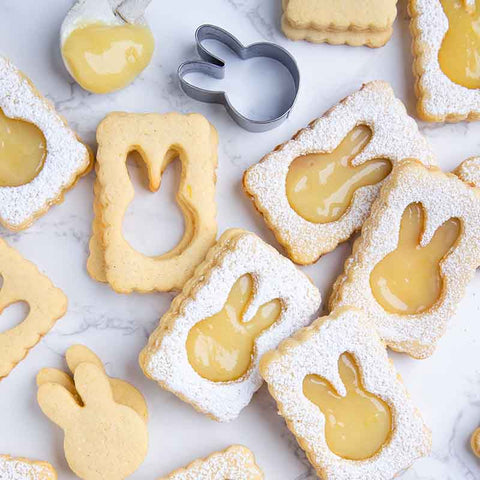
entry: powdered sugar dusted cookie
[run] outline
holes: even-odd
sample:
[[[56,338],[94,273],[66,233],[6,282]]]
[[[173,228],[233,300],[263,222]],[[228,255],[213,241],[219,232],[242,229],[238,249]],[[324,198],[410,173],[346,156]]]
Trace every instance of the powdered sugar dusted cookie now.
[[[418,113],[423,120],[439,122],[444,121],[454,122],[464,120],[480,120],[480,58],[478,54],[480,47],[480,34],[477,26],[480,19],[480,0],[409,0],[409,9],[411,17],[411,29],[413,37],[414,71],[416,78],[416,92],[418,99]]]
[[[238,445],[234,445],[221,452],[215,452],[208,457],[203,459],[199,459],[193,462],[186,467],[175,471],[164,477],[158,480],[198,480],[204,478],[210,480],[216,479],[241,480],[262,480],[264,477],[262,472],[256,463],[254,455],[248,448]]]
[[[0,480],[57,480],[57,475],[55,470],[50,464],[46,462],[32,461],[25,458],[15,458],[8,455],[0,455]]]
[[[387,83],[376,81],[364,85],[362,89],[348,97],[305,129],[297,133],[292,139],[265,156],[262,161],[248,169],[244,176],[244,189],[252,198],[256,206],[279,241],[286,249],[291,259],[298,263],[307,264],[314,262],[322,255],[332,250],[359,229],[367,217],[372,203],[378,194],[382,182],[389,174],[393,165],[406,158],[415,158],[427,164],[435,164],[433,151],[419,131],[415,121],[407,115],[405,108]]]
[[[472,184],[473,186],[480,187],[480,157],[472,157],[462,162],[459,166],[454,172],[459,178],[465,182]]]
[[[0,312],[8,306],[18,302],[25,302],[29,308],[25,319],[10,329],[0,333],[0,379],[8,375],[18,362],[24,359],[28,353],[29,349],[33,348],[39,341],[53,326],[57,320],[65,314],[67,307],[67,298],[61,290],[55,287],[49,279],[39,271],[36,266],[24,258],[14,249],[8,246],[6,242],[0,239],[0,250],[1,276],[3,280],[0,291]]]
[[[29,79],[8,60],[0,55],[0,221],[5,227],[15,230],[26,228],[38,217],[44,214],[52,204],[62,202],[64,194],[90,166],[91,158],[88,148],[78,140],[75,134],[55,111],[53,105],[40,95]]]
[[[396,16],[396,0],[283,0],[283,7],[282,28],[286,36],[293,40],[305,40],[317,43],[327,42],[334,44],[348,44],[353,46],[366,45],[372,47],[379,47],[384,45],[390,38],[392,34],[392,26]]]
[[[179,290],[191,275],[196,265],[203,260],[208,250],[215,241],[217,231],[215,193],[218,137],[215,128],[200,114],[183,115],[175,112],[164,114],[131,114],[118,112],[109,114],[100,124],[97,130],[98,149],[96,170],[97,176],[94,187],[94,217],[87,270],[94,279],[108,282],[115,291],[122,293]],[[184,236],[175,248],[160,256],[147,256],[135,250],[124,237],[122,227],[125,213],[134,196],[134,191],[126,165],[128,153],[137,149],[146,165],[150,190],[155,191],[159,189],[163,172],[170,162],[178,156],[182,165],[182,171],[177,200],[184,216],[185,224]]]
[[[352,308],[340,308],[327,317],[321,318],[289,339],[281,343],[277,350],[267,353],[261,360],[260,371],[278,405],[279,411],[321,478],[328,480],[389,480],[411,465],[414,460],[430,451],[431,436],[388,357],[383,343],[362,311]]]
[[[392,349],[407,353],[415,358],[424,358],[432,354],[438,342],[464,293],[465,288],[480,263],[480,190],[460,180],[454,174],[446,174],[434,167],[426,167],[415,161],[405,161],[395,169],[382,189],[379,199],[375,202],[370,216],[363,226],[361,236],[355,243],[351,257],[346,261],[344,274],[335,283],[330,301],[330,307],[354,305],[368,313],[382,338]]]
[[[202,412],[219,421],[228,421],[236,418],[262,384],[258,369],[258,361],[265,352],[277,346],[279,342],[310,322],[320,305],[320,294],[311,281],[288,260],[253,234],[239,229],[233,229],[225,232],[178,296],[174,300],[140,356],[140,364],[146,375]]]

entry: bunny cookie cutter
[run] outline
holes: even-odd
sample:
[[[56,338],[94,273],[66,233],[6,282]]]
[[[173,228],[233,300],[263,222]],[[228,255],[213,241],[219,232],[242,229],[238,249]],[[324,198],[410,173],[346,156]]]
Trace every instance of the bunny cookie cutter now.
[[[298,66],[292,55],[285,49],[277,44],[266,42],[255,43],[245,47],[238,39],[224,29],[213,25],[206,24],[197,28],[195,35],[197,50],[203,60],[183,62],[179,67],[177,73],[182,90],[192,98],[205,103],[214,103],[223,104],[229,114],[238,125],[251,132],[263,132],[274,128],[281,124],[289,115],[297,99],[300,83],[300,74]],[[294,93],[290,102],[281,114],[272,118],[260,120],[250,118],[242,114],[232,105],[225,91],[211,91],[193,85],[186,80],[186,75],[192,73],[203,73],[212,77],[220,79],[224,78],[226,66],[222,59],[213,55],[203,45],[204,40],[215,40],[227,46],[242,60],[260,57],[270,58],[279,62],[287,69],[291,76],[294,84]]]

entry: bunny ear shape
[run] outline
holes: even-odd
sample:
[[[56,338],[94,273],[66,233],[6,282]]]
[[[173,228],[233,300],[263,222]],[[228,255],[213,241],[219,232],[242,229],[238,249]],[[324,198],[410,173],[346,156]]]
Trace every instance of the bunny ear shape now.
[[[37,393],[37,400],[42,411],[49,419],[65,430],[66,426],[72,423],[72,417],[79,413],[81,408],[76,401],[72,394],[65,388],[61,385],[56,383],[47,383],[40,386]]]
[[[275,323],[279,319],[282,312],[282,304],[279,299],[275,299],[262,305],[251,320],[245,324],[246,329],[254,336],[256,336],[264,330],[268,328]]]
[[[100,368],[93,364],[89,363],[80,363],[76,368],[74,375],[75,386],[85,406],[99,406],[114,402],[109,380],[105,373]]]
[[[430,243],[425,248],[429,250],[434,258],[439,262],[448,253],[455,244],[461,235],[462,228],[460,220],[457,218],[451,218],[442,224],[435,232]]]
[[[340,401],[341,397],[331,383],[321,376],[314,374],[308,374],[303,381],[303,393],[310,401],[316,405],[324,412],[327,405],[335,400]]]
[[[398,245],[408,245],[414,247],[420,244],[422,233],[424,229],[424,223],[425,215],[423,206],[419,203],[412,203],[407,206],[402,215],[400,227],[399,238]]]
[[[253,280],[250,274],[245,274],[238,279],[234,284],[231,289],[227,299],[226,306],[228,305],[235,310],[236,315],[240,322],[251,298],[253,287]]]
[[[90,363],[95,365],[104,372],[104,366],[102,362],[96,354],[90,349],[83,345],[78,344],[72,346],[67,350],[66,355],[66,361],[69,368],[73,374],[80,363]]]
[[[348,157],[348,165],[351,165],[352,160],[361,153],[370,142],[373,135],[371,128],[364,125],[358,125],[342,140],[335,150],[339,153]],[[360,165],[356,168],[362,167]]]
[[[53,368],[42,368],[38,373],[36,377],[36,381],[37,387],[50,383],[54,383],[62,386],[74,397],[78,396],[73,380],[67,373],[61,370]]]

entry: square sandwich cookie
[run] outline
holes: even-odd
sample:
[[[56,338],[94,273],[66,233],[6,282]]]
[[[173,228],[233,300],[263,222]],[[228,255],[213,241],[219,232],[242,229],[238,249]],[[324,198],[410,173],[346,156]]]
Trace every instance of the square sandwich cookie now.
[[[305,40],[316,43],[346,44],[354,46],[366,45],[372,47],[381,47],[390,39],[393,30],[392,26],[397,14],[396,6],[397,0],[283,0],[283,7],[282,28],[286,36],[293,40]]]
[[[231,229],[224,233],[180,293],[173,301],[169,310],[163,317],[140,356],[140,364],[146,375],[200,411],[219,421],[229,421],[236,418],[262,384],[258,369],[258,363],[262,355],[299,329],[309,324],[320,306],[320,293],[307,276],[301,272],[288,260],[254,234],[238,229]]]
[[[87,172],[92,162],[90,151],[68,126],[63,118],[55,111],[54,106],[41,95],[29,79],[8,60],[0,55],[0,224],[12,230],[20,230],[28,227],[53,204],[61,202],[66,191],[73,186],[80,176]]]
[[[436,164],[433,151],[419,131],[416,122],[407,115],[404,105],[394,95],[392,88],[386,82],[376,81],[365,84],[361,90],[349,96],[332,109],[247,170],[244,176],[244,188],[278,240],[285,248],[290,258],[297,263],[306,264],[315,262],[320,256],[333,250],[362,226],[385,178],[389,175],[393,166],[404,159],[415,158],[426,164]]]
[[[158,480],[197,480],[201,479],[212,480],[262,480],[264,477],[262,471],[256,463],[254,455],[248,448],[240,445],[234,445],[221,452],[216,452],[205,458],[196,460],[187,466],[172,472],[168,475]]]
[[[480,263],[480,190],[462,181],[455,175],[443,172],[435,167],[426,167],[418,162],[411,160],[402,163],[394,170],[373,206],[370,217],[363,226],[361,236],[355,242],[351,256],[346,262],[344,272],[335,283],[330,300],[330,308],[352,305],[361,308],[369,315],[379,334],[389,347],[417,358],[425,358],[432,354],[436,346],[465,291],[466,286]]]
[[[411,17],[411,28],[413,39],[414,63],[413,68],[416,79],[415,88],[418,99],[418,114],[424,120],[435,122],[455,122],[465,120],[480,120],[480,33],[478,26],[480,19],[480,0],[409,0],[409,10]]]
[[[267,353],[261,360],[260,371],[278,405],[279,411],[321,478],[327,480],[389,480],[411,465],[416,459],[429,453],[431,441],[431,436],[387,354],[383,343],[362,311],[352,308],[341,308],[318,320],[289,339],[281,343],[277,350]]]

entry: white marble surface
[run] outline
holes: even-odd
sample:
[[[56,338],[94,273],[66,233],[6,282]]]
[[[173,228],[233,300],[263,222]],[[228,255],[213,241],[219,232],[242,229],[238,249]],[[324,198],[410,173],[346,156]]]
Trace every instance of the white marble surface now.
[[[95,128],[106,113],[115,110],[137,112],[200,111],[217,127],[220,137],[217,199],[219,231],[235,226],[253,230],[278,247],[240,187],[243,170],[367,80],[380,78],[391,82],[398,96],[404,100],[410,113],[414,114],[413,78],[411,72],[410,36],[404,0],[400,0],[394,37],[386,47],[378,49],[320,46],[286,41],[279,29],[280,0],[177,0],[173,2],[154,0],[147,13],[158,44],[152,64],[135,83],[123,91],[107,96],[94,96],[80,89],[65,72],[58,49],[58,31],[71,0],[2,0],[0,7],[0,50],[25,71],[85,140],[95,147]],[[0,452],[52,461],[62,480],[75,478],[64,461],[61,431],[44,417],[36,403],[35,373],[43,366],[64,367],[63,353],[70,344],[83,343],[95,350],[106,363],[109,374],[130,380],[146,395],[150,412],[150,450],[145,462],[132,479],[154,479],[194,459],[233,443],[244,443],[254,451],[269,480],[304,480],[317,478],[282,421],[264,387],[236,421],[225,425],[212,422],[144,377],[137,363],[138,353],[172,299],[172,294],[119,295],[90,279],[85,270],[92,215],[92,173],[67,194],[64,204],[54,208],[25,232],[14,234],[2,230],[1,234],[25,256],[33,261],[69,296],[69,312],[16,369],[0,383]],[[301,92],[294,112],[284,126],[265,134],[249,134],[235,125],[220,106],[203,105],[187,98],[178,88],[174,70],[180,62],[194,56],[193,33],[196,26],[207,21],[228,28],[245,42],[272,40],[284,45],[296,56],[302,73]],[[433,454],[417,462],[401,479],[480,479],[480,464],[470,452],[468,444],[470,434],[480,423],[480,348],[479,296],[480,278],[476,276],[434,357],[421,362],[393,354],[396,364],[433,433]],[[162,188],[156,195],[144,190],[139,176],[135,174],[138,196],[130,209],[125,224],[125,233],[134,246],[149,254],[163,252],[175,244],[182,232],[182,219],[173,199],[179,166],[167,170]],[[480,123],[451,125],[419,125],[438,153],[440,165],[447,170],[454,168],[461,160],[480,153]],[[349,245],[344,245],[306,269],[325,296],[349,251]],[[263,94],[256,91],[252,107],[262,102]],[[257,78],[254,86],[261,88],[262,78]]]

